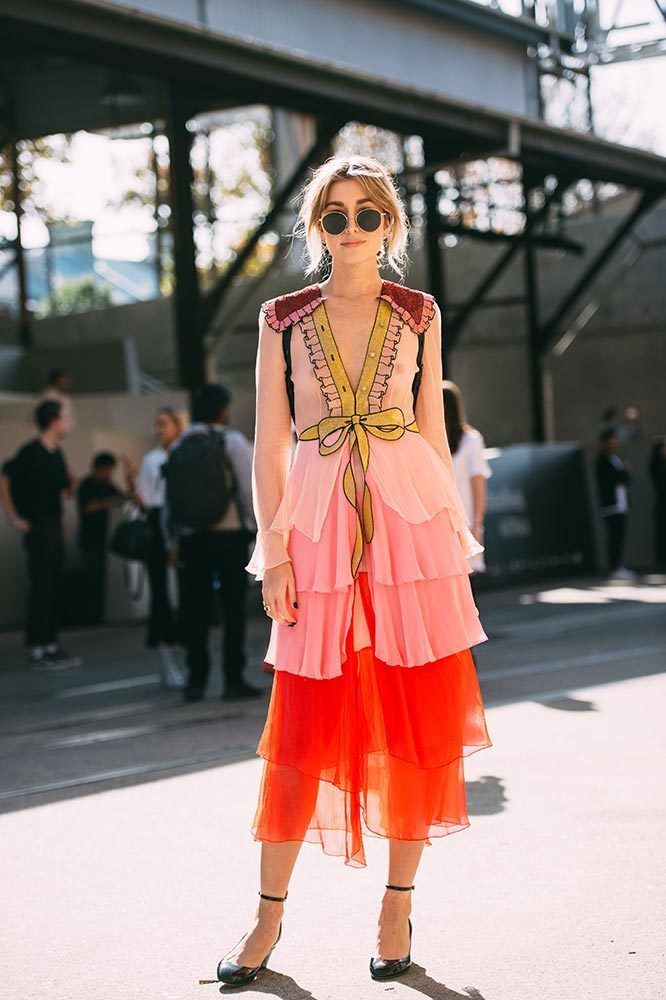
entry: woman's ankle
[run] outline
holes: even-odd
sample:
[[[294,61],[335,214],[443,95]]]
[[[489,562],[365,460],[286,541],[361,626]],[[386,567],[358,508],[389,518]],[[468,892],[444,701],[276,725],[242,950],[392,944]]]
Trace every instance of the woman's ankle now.
[[[284,901],[267,900],[260,896],[257,912],[257,916],[262,919],[267,919],[271,920],[280,919],[284,912]]]
[[[381,915],[388,917],[395,915],[410,914],[412,907],[412,898],[411,893],[400,893],[390,890],[386,890],[381,902]]]

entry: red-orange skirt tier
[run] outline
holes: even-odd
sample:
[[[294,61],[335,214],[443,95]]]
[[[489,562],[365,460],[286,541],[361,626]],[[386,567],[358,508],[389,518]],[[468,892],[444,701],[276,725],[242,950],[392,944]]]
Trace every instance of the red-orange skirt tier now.
[[[386,664],[376,658],[370,645],[355,652],[350,626],[341,677],[315,679],[276,669],[265,726],[256,751],[264,759],[258,802],[251,829],[254,840],[273,842],[297,841],[319,843],[326,854],[344,856],[347,866],[366,867],[363,835],[426,842],[469,827],[462,760],[471,753],[491,746],[474,660],[469,649],[421,665],[406,667]],[[366,571],[358,573],[358,583],[371,637],[374,633],[374,620]]]

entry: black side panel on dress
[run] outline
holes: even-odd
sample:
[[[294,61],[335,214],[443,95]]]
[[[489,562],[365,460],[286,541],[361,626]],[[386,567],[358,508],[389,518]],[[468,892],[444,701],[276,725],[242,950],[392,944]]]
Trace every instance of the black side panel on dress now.
[[[295,424],[294,391],[294,387],[291,375],[292,370],[291,355],[291,338],[292,326],[288,325],[282,332],[282,345],[286,368],[285,373],[286,390],[289,402],[290,411],[292,419]]]
[[[415,374],[412,384],[413,407],[415,412],[415,410],[422,374],[422,361],[423,355],[425,330],[417,335],[419,341],[417,355],[417,371]]]

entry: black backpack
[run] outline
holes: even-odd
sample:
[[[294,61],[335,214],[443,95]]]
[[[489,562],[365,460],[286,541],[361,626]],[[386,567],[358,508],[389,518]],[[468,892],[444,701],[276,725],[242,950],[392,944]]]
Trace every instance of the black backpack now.
[[[224,434],[212,429],[188,433],[171,451],[162,469],[166,482],[166,493],[169,519],[174,526],[184,526],[197,529],[209,528],[224,517],[237,488],[237,483],[233,467],[226,450]]]

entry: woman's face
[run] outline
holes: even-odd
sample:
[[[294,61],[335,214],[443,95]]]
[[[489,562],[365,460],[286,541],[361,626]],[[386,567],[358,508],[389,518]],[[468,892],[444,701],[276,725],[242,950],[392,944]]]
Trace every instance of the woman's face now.
[[[363,208],[370,208],[380,211],[380,206],[369,196],[360,181],[354,178],[345,178],[334,181],[329,189],[322,216],[331,211],[339,211],[347,215],[347,226],[340,235],[328,234],[318,222],[321,239],[328,249],[333,259],[343,265],[358,265],[369,262],[376,264],[377,255],[382,248],[384,238],[389,232],[391,221],[387,215],[383,215],[381,225],[373,232],[367,232],[357,227],[356,216]]]
[[[161,413],[157,415],[155,423],[155,434],[158,441],[164,448],[174,442],[179,435],[178,428],[174,419],[168,414]]]

